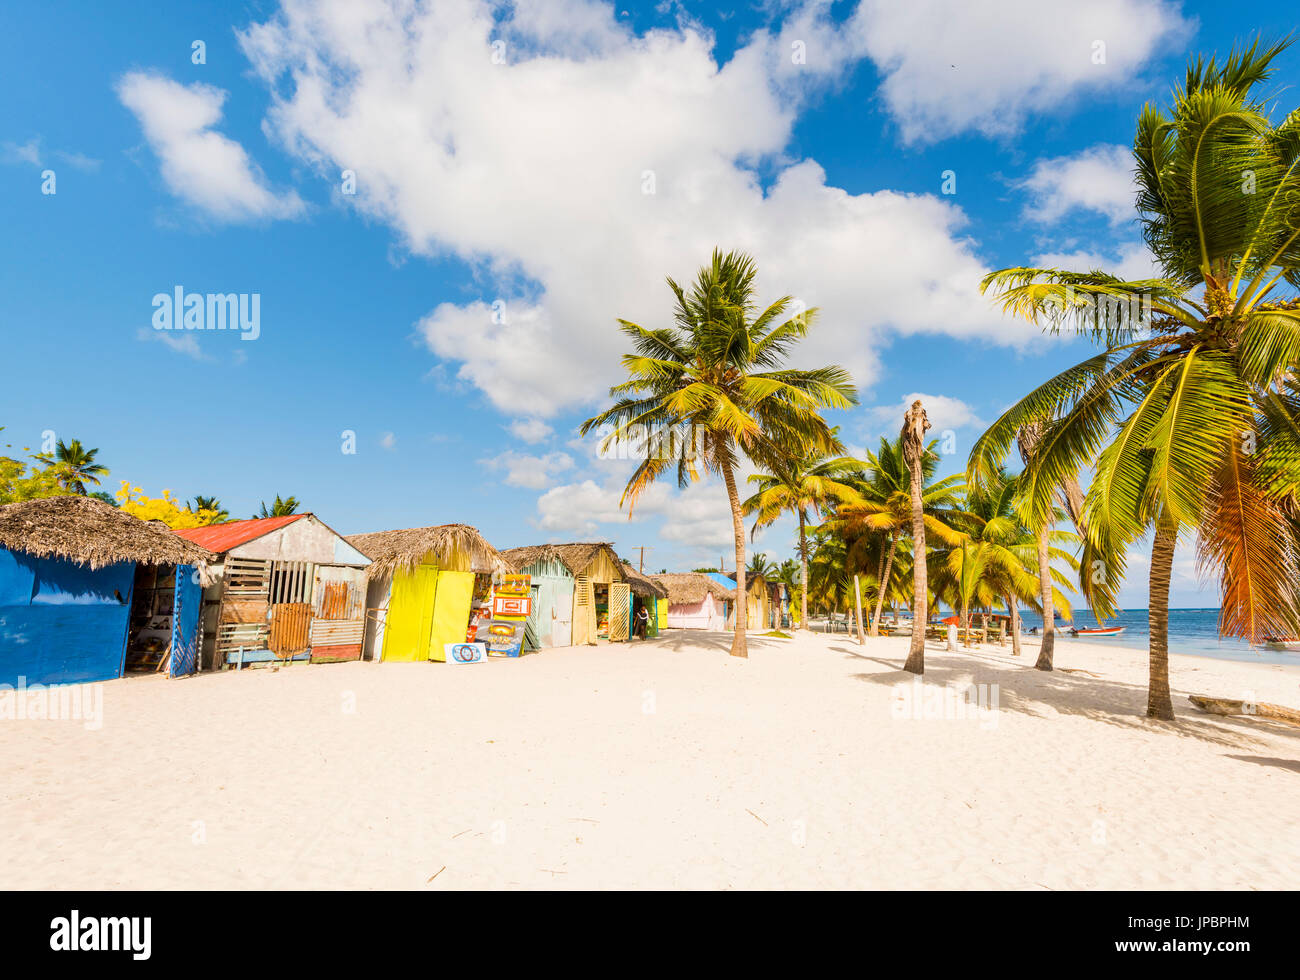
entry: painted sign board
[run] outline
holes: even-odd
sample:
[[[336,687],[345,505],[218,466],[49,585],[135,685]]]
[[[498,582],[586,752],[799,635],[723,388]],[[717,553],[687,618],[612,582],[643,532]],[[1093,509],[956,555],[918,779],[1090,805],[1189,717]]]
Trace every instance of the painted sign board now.
[[[531,597],[521,597],[497,595],[493,599],[492,610],[494,618],[526,618],[531,612]]]
[[[444,645],[446,664],[464,664],[485,662],[487,658],[487,648],[485,643],[448,643]]]
[[[524,574],[522,575],[504,575],[495,587],[494,591],[496,596],[508,596],[527,597],[530,593],[530,575]]]
[[[521,653],[526,625],[524,621],[504,620],[494,620],[488,627],[485,638],[489,654],[495,656],[519,657]]]

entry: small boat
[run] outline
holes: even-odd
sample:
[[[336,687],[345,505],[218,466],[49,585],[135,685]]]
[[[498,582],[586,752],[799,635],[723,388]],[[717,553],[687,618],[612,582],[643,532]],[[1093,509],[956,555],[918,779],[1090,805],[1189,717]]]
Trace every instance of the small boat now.
[[[1300,652],[1300,639],[1292,638],[1284,638],[1272,636],[1267,636],[1264,644],[1265,648],[1273,651],[1288,652]]]
[[[1073,628],[1069,631],[1076,636],[1114,636],[1123,633],[1126,627],[1122,626],[1117,627],[1087,628]]]

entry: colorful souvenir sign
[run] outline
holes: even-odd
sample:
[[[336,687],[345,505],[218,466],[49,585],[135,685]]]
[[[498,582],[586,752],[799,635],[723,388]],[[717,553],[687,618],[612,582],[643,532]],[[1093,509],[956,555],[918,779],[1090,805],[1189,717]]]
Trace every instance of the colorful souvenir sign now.
[[[485,637],[489,654],[495,656],[519,657],[521,653],[524,639],[525,625],[523,621],[494,620],[488,628]]]
[[[449,643],[444,645],[446,664],[464,664],[485,662],[487,657],[487,646],[482,643]]]
[[[531,596],[523,597],[497,595],[493,599],[492,610],[494,618],[526,618],[531,612]]]
[[[505,575],[496,586],[494,591],[497,596],[508,596],[527,597],[530,593],[530,585],[531,575]]]

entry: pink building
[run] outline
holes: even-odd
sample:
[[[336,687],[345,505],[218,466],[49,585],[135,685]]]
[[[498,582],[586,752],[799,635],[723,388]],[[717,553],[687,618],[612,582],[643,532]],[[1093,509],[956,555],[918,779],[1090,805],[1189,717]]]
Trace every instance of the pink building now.
[[[711,630],[724,630],[728,628],[727,619],[735,594],[734,589],[728,589],[708,575],[702,573],[657,574],[649,577],[668,591],[667,628]]]

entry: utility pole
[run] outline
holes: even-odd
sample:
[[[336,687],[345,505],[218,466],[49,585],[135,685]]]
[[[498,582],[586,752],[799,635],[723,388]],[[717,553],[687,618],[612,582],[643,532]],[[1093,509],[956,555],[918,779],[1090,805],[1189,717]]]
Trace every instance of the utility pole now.
[[[639,573],[644,574],[644,554],[649,546],[632,546],[638,550],[640,555],[639,559],[638,568]],[[649,550],[653,550],[651,546]]]

